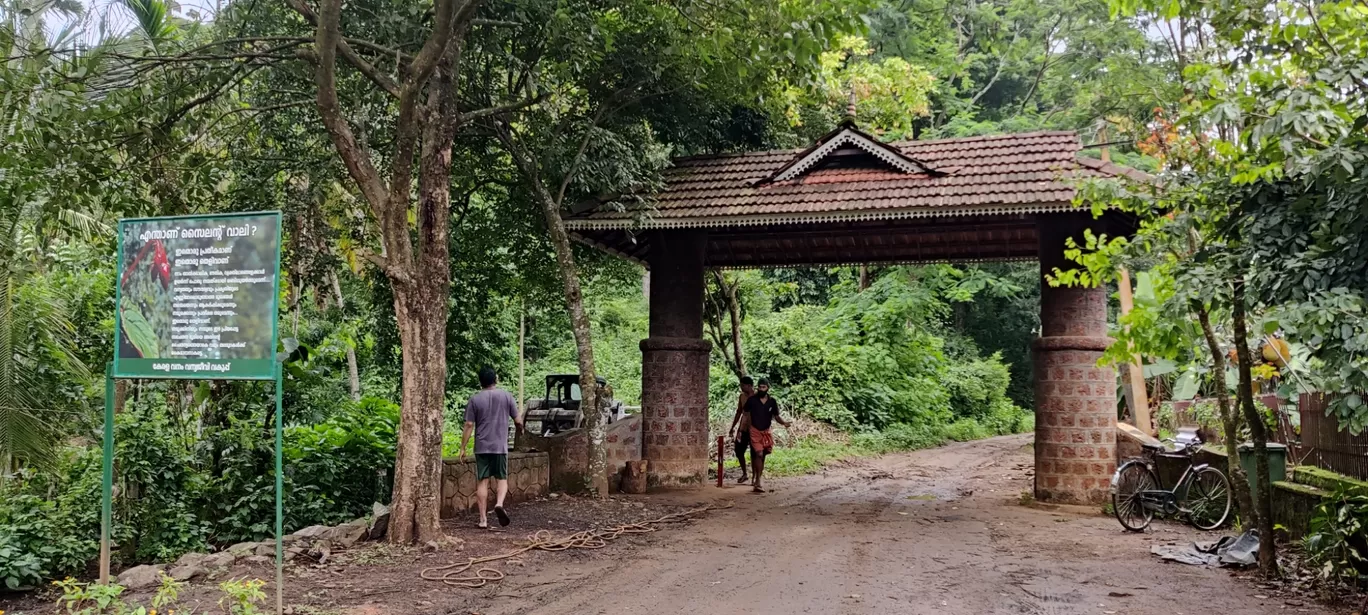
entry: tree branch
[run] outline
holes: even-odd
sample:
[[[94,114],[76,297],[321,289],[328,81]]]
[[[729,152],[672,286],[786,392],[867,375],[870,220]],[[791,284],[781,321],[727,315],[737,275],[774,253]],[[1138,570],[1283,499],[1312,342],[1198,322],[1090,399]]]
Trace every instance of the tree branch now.
[[[380,269],[393,281],[400,284],[409,284],[412,280],[407,271],[394,265],[389,259],[383,256],[367,250],[360,249],[357,254]]]
[[[456,15],[455,0],[435,0],[435,14],[432,34],[408,66],[407,74],[400,89],[401,106],[404,96],[413,96],[422,88],[437,66],[442,57],[447,51],[447,45],[450,40]],[[463,11],[468,7],[477,3],[477,0],[466,0],[462,7]]]
[[[606,107],[600,107],[590,123],[573,159],[564,176],[557,191],[556,204],[558,208],[562,205],[565,193],[577,172],[586,152],[595,130],[605,111]]]
[[[1018,110],[1017,115],[1023,113],[1026,107],[1040,83],[1042,78],[1050,63],[1050,58],[1052,54],[1051,43],[1054,33],[1064,19],[1062,12],[1057,18],[1055,22],[1047,32],[1044,39],[1044,56],[1040,67]]]
[[[340,34],[340,6],[338,12],[337,38],[334,46],[336,53],[340,53],[344,60],[392,96],[399,97],[399,89],[394,80],[358,55]],[[321,30],[320,17],[302,0],[287,0],[288,4],[298,12],[305,20]],[[386,48],[369,43],[364,43],[364,45],[383,52],[395,52]],[[322,0],[320,7],[328,6],[329,0]]]
[[[384,207],[388,200],[389,194],[370,158],[359,145],[347,121],[342,117],[336,87],[336,56],[340,40],[340,16],[342,0],[321,0],[316,39],[317,65],[314,77],[318,88],[317,105],[322,120],[352,178],[356,181],[376,217],[383,221]],[[292,5],[297,3],[303,6],[302,0],[290,0]]]
[[[547,95],[543,94],[525,100],[484,108],[461,114],[460,119],[460,123],[466,123],[489,117],[523,109],[538,104],[546,99]]]
[[[1006,62],[1005,58],[1000,57],[994,74],[983,88],[970,99],[969,104],[971,107],[976,104],[979,99],[987,93],[1000,77],[1004,69]],[[1015,44],[1019,36],[1020,28],[1014,28],[1012,42],[1008,44],[1008,49]]]

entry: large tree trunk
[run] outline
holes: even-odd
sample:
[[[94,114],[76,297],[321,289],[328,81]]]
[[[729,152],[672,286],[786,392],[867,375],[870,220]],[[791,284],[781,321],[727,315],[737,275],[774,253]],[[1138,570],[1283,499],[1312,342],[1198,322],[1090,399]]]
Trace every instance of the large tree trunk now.
[[[441,478],[441,456],[446,368],[446,340],[447,296],[426,282],[418,288],[394,287],[394,304],[402,345],[402,406],[388,540],[398,544],[423,543],[443,538],[439,521],[439,505]]]
[[[458,76],[463,39],[481,0],[433,0],[431,33],[411,58],[395,57],[397,80],[356,53],[341,32],[342,0],[318,0],[316,13],[306,0],[286,0],[293,9],[316,28],[314,50],[301,54],[315,63],[318,114],[349,175],[356,182],[379,227],[383,254],[365,254],[391,281],[403,355],[402,405],[389,536],[393,543],[444,541],[438,519],[441,482],[441,446],[446,374],[445,346],[450,284],[449,242],[452,148],[457,129],[471,118],[533,105],[531,100],[463,114],[459,107]],[[395,117],[390,143],[389,169],[382,175],[363,142],[358,140],[341,106],[337,88],[336,62],[339,56],[391,98]],[[418,171],[417,207],[413,203],[414,162]]]
[[[1266,577],[1276,576],[1278,572],[1272,514],[1272,491],[1267,449],[1268,436],[1266,423],[1255,405],[1251,372],[1253,361],[1248,345],[1247,323],[1243,271],[1238,271],[1234,280],[1232,305],[1233,311],[1234,341],[1237,354],[1239,379],[1238,399],[1251,433],[1256,461],[1257,502],[1255,502],[1257,527],[1260,535],[1259,560],[1260,572]]]
[[[1238,410],[1232,407],[1227,391],[1225,353],[1222,349],[1212,326],[1209,311],[1205,305],[1199,301],[1194,301],[1192,307],[1196,312],[1208,346],[1213,358],[1212,373],[1224,437],[1224,445],[1227,451],[1227,473],[1230,478],[1235,495],[1240,517],[1247,522],[1256,519],[1249,489],[1247,477],[1239,461],[1239,431],[1241,423]]]

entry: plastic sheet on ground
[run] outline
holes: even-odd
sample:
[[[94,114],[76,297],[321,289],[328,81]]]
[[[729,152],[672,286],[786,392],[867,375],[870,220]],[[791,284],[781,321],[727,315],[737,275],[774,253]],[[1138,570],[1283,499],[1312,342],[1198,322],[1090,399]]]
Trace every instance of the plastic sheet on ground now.
[[[1259,539],[1257,530],[1252,529],[1239,536],[1225,536],[1215,541],[1193,543],[1186,545],[1153,545],[1150,551],[1162,559],[1197,566],[1225,566],[1244,567],[1256,564]]]

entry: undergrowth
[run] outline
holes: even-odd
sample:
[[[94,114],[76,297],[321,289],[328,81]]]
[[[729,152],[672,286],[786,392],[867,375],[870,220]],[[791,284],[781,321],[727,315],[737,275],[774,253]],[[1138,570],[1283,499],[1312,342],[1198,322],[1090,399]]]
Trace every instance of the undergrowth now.
[[[1020,413],[1009,420],[983,422],[973,419],[963,419],[947,424],[923,426],[896,424],[882,431],[857,434],[846,441],[813,436],[798,439],[790,444],[778,446],[766,460],[766,476],[795,476],[817,472],[827,465],[848,458],[933,448],[952,442],[962,442],[1009,434],[1030,432],[1034,429],[1034,419],[1030,413]],[[737,461],[733,457],[728,460],[728,467],[737,467]]]

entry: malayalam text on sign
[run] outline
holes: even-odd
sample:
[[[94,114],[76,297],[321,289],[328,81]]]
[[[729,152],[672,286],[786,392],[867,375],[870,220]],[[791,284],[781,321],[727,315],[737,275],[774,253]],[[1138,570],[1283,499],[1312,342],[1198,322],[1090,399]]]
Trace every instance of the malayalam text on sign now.
[[[270,212],[231,215],[123,220],[119,226],[119,326],[115,376],[126,378],[201,378],[268,379],[274,376],[280,237],[280,214]]]

